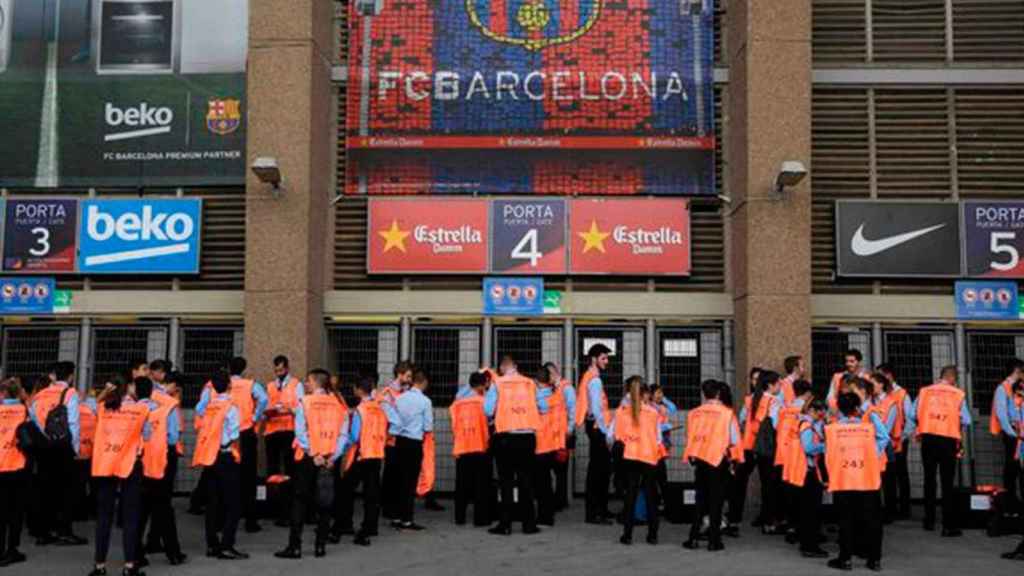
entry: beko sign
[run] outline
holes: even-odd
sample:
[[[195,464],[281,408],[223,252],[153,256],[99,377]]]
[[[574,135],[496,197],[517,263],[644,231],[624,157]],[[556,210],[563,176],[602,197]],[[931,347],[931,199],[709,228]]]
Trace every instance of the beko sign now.
[[[82,273],[125,273],[184,274],[197,273],[199,268],[199,252],[201,201],[197,199],[169,199],[165,200],[91,200],[82,202],[82,222],[79,240],[78,270]]]
[[[836,208],[837,275],[849,277],[956,277],[962,274],[960,215],[959,204],[952,202],[839,201]]]

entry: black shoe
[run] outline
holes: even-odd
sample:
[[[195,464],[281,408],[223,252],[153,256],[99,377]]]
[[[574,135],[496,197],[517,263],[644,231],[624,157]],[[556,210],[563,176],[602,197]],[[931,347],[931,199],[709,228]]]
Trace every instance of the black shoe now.
[[[799,542],[799,536],[794,532],[787,532],[785,539],[786,543],[791,544],[795,544]]]
[[[466,520],[464,519],[457,519],[456,518],[455,523],[457,526],[465,526],[466,524]]]
[[[355,531],[353,527],[349,526],[350,527],[336,528],[332,528],[330,532],[339,536],[355,535]]]
[[[218,558],[219,553],[219,549],[215,547],[208,547],[206,553],[206,557],[209,558]]]
[[[140,570],[138,566],[127,567],[127,566],[122,569],[122,576],[145,576],[145,573]]]
[[[506,536],[511,535],[511,527],[499,524],[488,530],[488,533],[495,535],[501,535]]]
[[[542,531],[536,525],[527,527],[525,525],[522,530],[522,533],[526,535],[531,535],[540,533]]]
[[[699,542],[694,539],[689,539],[683,543],[682,546],[687,549],[691,550],[695,550],[699,549]]]
[[[740,534],[739,527],[735,525],[729,525],[721,530],[721,533],[726,536],[734,538],[738,538]]]
[[[246,533],[258,533],[262,531],[262,527],[256,522],[251,523],[247,522],[244,529]]]
[[[719,542],[711,542],[708,546],[708,551],[713,552],[721,551],[725,548],[723,543]]]
[[[391,528],[395,529],[396,530],[400,530],[402,526],[402,522],[399,520],[391,520],[390,523]]]
[[[1011,552],[1005,553],[1001,555],[1001,558],[1008,560],[1020,560],[1024,561],[1024,548],[1018,547],[1019,548]]]
[[[421,531],[425,530],[425,527],[412,522],[401,523],[400,529],[403,531]]]
[[[923,529],[926,531],[930,531],[928,532],[934,531],[935,527],[935,523],[934,520],[928,521],[930,520],[924,520],[923,523]]]
[[[50,545],[55,543],[59,540],[54,536],[50,535],[46,535],[37,538],[35,544],[38,547],[42,547]]]
[[[632,536],[623,534],[625,535],[620,536],[619,542],[624,545],[631,545],[632,543]]]
[[[648,534],[646,538],[646,543],[653,546],[658,544],[658,535],[656,534]]]
[[[171,566],[178,566],[183,564],[187,562],[188,556],[183,553],[168,555],[168,561]]]
[[[555,523],[555,521],[553,517],[551,518],[545,518],[537,520],[537,524],[550,527],[554,527]]]
[[[354,538],[353,543],[360,546],[371,546],[371,541],[368,535],[360,533]]]
[[[164,549],[162,545],[158,542],[151,542],[146,544],[145,549],[145,553],[150,554],[156,554],[163,553]]]
[[[67,534],[69,535],[59,536],[56,541],[56,545],[68,547],[75,546],[82,546],[88,544],[88,540],[73,534]]]
[[[105,567],[95,567],[87,576],[107,576],[107,571]]]
[[[751,527],[758,528],[762,527],[765,524],[763,520],[759,518],[757,518],[750,523]]]
[[[328,534],[327,538],[327,542],[330,544],[335,545],[340,543],[342,538],[341,534],[332,532],[332,533]]]
[[[0,567],[4,567],[19,563],[25,562],[28,558],[22,553],[16,549],[8,552],[0,561]]]
[[[250,556],[231,547],[229,548],[223,548],[218,551],[217,558],[227,560],[237,560],[248,559]]]
[[[963,534],[960,529],[952,528],[943,528],[941,536],[946,538],[957,537],[961,537]]]
[[[302,555],[299,547],[289,545],[289,546],[284,549],[274,553],[274,557],[282,559],[301,559]]]
[[[274,521],[274,525],[275,527],[286,528],[290,526],[290,521],[283,519],[278,519]]]
[[[139,568],[144,568],[149,566],[150,565],[150,561],[144,556],[143,556],[136,561],[134,565]]]
[[[613,520],[609,518],[605,517],[600,517],[598,518],[592,518],[585,520],[585,524],[602,525],[613,525]]]
[[[197,516],[201,516],[205,515],[205,509],[198,507],[189,507],[186,512],[188,514]]]
[[[838,570],[847,571],[852,570],[852,562],[848,559],[842,559],[837,557],[827,562],[827,567]]]
[[[866,564],[866,569],[876,572],[881,572],[881,565],[879,560],[869,560]]]
[[[763,535],[777,536],[786,534],[785,530],[781,529],[776,526],[762,526],[761,531]]]
[[[425,509],[431,511],[444,511],[445,507],[433,500],[427,500],[425,503]]]
[[[315,545],[314,553],[314,557],[319,558],[323,558],[326,554],[326,548],[324,543],[320,543]]]
[[[829,553],[820,548],[815,548],[817,549],[801,550],[801,555],[806,558],[827,558]]]

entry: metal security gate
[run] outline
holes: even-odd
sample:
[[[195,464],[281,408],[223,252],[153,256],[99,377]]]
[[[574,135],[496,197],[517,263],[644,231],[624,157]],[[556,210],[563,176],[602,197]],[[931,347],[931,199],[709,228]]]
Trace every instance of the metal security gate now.
[[[436,463],[435,491],[449,492],[454,490],[454,461],[451,455],[453,441],[448,410],[460,383],[468,382],[469,376],[480,368],[481,358],[481,335],[479,326],[413,326],[412,331],[412,359],[417,369],[425,372],[430,381],[428,396],[432,399],[434,408],[434,428]]]
[[[376,375],[378,383],[382,384],[391,380],[394,366],[399,361],[399,328],[394,326],[329,326],[327,330],[329,370],[340,377],[344,394],[351,399],[352,388],[363,375]]]
[[[892,366],[898,383],[915,399],[921,387],[932,384],[937,380],[942,367],[956,364],[955,338],[953,332],[949,330],[920,331],[888,330],[883,332],[884,361]],[[923,497],[923,475],[919,443],[911,442],[908,463],[910,471],[912,497],[917,498]],[[961,375],[961,388],[965,386],[965,375]]]
[[[166,358],[167,351],[168,329],[163,326],[119,326],[117,327],[95,327],[92,331],[91,365],[82,369],[87,384],[94,387],[103,385],[115,374],[127,375],[131,364]]]
[[[812,331],[812,381],[816,395],[823,399],[827,395],[832,376],[837,372],[844,370],[845,352],[852,349],[859,350],[863,355],[863,365],[870,368],[874,366],[872,357],[871,332],[865,329],[853,328],[822,328]]]
[[[987,423],[991,413],[991,407],[994,391],[1009,374],[1011,360],[1024,357],[1024,334],[1017,332],[968,332],[966,336],[968,377],[973,401],[973,413],[975,420],[973,444],[974,483],[1002,485],[1003,449],[1001,439],[990,434]]]
[[[501,359],[507,355],[512,357],[517,363],[521,372],[532,377],[543,364],[552,362],[561,368],[563,356],[563,330],[559,327],[500,327],[494,327],[494,354],[491,366],[497,367]]]
[[[657,335],[658,348],[657,352],[658,358],[656,380],[663,388],[665,395],[676,404],[680,410],[688,410],[701,404],[700,384],[705,380],[710,379],[722,380],[724,376],[722,337],[722,332],[718,329],[659,329]]]
[[[7,327],[3,328],[2,363],[4,376],[20,378],[26,389],[33,385],[36,378],[47,375],[57,361],[77,361],[80,329],[76,327],[49,326],[45,327]]]

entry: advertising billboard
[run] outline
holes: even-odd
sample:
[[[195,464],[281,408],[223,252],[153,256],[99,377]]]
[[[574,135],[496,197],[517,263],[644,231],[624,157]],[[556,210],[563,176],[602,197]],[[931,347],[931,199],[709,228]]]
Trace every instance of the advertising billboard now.
[[[369,273],[486,273],[488,266],[489,229],[488,224],[488,203],[484,200],[470,200],[450,199],[443,202],[391,199],[378,199],[370,202],[369,208],[367,264]]]
[[[198,199],[155,199],[151,200],[85,200],[81,202],[81,222],[79,238],[78,271],[84,274],[197,274],[199,270],[202,201]]]
[[[690,252],[692,243],[688,204],[682,199],[577,199],[571,201],[569,234],[570,240],[570,274],[658,275],[687,276],[691,271]]]
[[[1021,259],[1021,254],[1024,249],[1024,202],[974,201],[963,202],[963,213],[966,275],[970,277],[983,278],[1024,278],[1024,263]]]
[[[377,0],[349,2],[347,121],[348,166],[346,191],[353,194],[601,194],[694,195],[714,194],[714,167],[713,0],[446,0],[400,3]]]
[[[40,187],[79,186],[176,186],[242,184],[245,170],[245,76],[248,36],[248,2],[233,0],[67,0],[60,2],[7,2],[3,22],[8,32],[0,31],[0,132],[13,137],[0,139],[0,186]]]
[[[841,276],[856,277],[957,277],[961,275],[961,250],[960,209],[958,203],[944,202],[839,201],[836,206],[837,273]]]

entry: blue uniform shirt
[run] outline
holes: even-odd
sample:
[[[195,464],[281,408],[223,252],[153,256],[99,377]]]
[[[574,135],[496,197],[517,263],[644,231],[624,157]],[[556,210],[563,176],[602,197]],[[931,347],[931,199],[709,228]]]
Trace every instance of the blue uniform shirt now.
[[[606,421],[603,412],[602,400],[603,396],[603,383],[600,377],[596,377],[587,384],[588,404],[589,409],[588,413],[588,417],[593,419],[600,432],[607,436],[610,428],[605,424]]]
[[[575,430],[575,409],[577,400],[575,389],[571,386],[567,385],[562,387],[563,398],[564,398],[567,411],[568,421],[568,430],[571,435]]]
[[[385,402],[381,404],[388,419],[390,433],[395,436],[399,436],[415,440],[422,440],[425,433],[433,431],[433,408],[431,400],[417,388],[413,387],[404,393],[395,400],[394,405]]]
[[[1017,437],[1017,433],[1014,425],[1015,421],[1014,415],[1020,417],[1016,413],[1019,411],[1012,397],[1006,393],[1004,383],[1000,383],[995,390],[993,403],[996,415],[1001,428],[1004,433],[1012,437]]]

